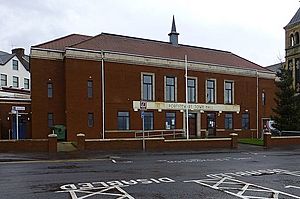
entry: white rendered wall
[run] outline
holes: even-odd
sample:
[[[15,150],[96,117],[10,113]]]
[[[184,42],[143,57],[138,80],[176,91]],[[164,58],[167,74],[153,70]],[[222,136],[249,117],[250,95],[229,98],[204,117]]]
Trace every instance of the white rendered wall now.
[[[30,90],[31,86],[30,75],[29,71],[27,71],[20,61],[15,55],[11,60],[10,60],[4,65],[0,65],[0,74],[3,74],[7,75],[7,87],[10,87],[18,89]],[[14,87],[13,86],[13,76],[15,76],[19,78],[19,86],[18,88]],[[30,79],[29,80],[29,89],[25,89],[24,86],[24,78]],[[18,62],[18,70],[13,70],[13,60],[17,60]],[[1,88],[1,83],[0,86]]]

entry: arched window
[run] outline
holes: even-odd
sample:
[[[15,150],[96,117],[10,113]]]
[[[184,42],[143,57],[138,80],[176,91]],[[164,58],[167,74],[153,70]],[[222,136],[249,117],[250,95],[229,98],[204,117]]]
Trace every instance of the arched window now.
[[[290,36],[290,46],[294,46],[294,35],[292,33]]]
[[[295,34],[295,44],[299,44],[299,33],[297,31]]]

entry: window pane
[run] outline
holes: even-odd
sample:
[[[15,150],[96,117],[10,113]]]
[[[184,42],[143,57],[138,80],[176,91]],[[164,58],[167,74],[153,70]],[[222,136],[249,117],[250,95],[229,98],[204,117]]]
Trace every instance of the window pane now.
[[[175,101],[175,78],[173,77],[166,77],[166,101]]]
[[[196,84],[195,86],[196,82],[195,79],[188,79],[188,102],[196,102]]]
[[[18,88],[19,86],[19,78],[15,76],[13,76],[13,87]]]
[[[88,98],[92,98],[93,94],[93,81],[92,80],[88,80],[87,83],[87,88],[88,86],[87,90],[88,94]]]
[[[207,102],[210,103],[214,103],[215,101],[215,81],[213,80],[207,80]]]
[[[13,60],[13,70],[18,70],[18,61],[17,60]]]
[[[88,113],[88,127],[93,127],[94,121],[94,114],[92,113]]]
[[[242,129],[249,129],[249,114],[248,113],[244,113],[243,115],[242,113]]]
[[[53,96],[53,84],[52,83],[48,83],[47,85],[48,87],[48,98],[52,98]]]
[[[153,123],[154,119],[153,121],[154,117],[153,119],[153,112],[144,112],[144,126],[145,130],[153,130],[153,125],[154,127]]]
[[[121,130],[129,130],[129,112],[118,112],[118,129]]]
[[[29,89],[29,79],[25,78],[24,79],[24,87],[25,89]]]
[[[174,113],[168,113],[167,111],[166,116],[166,129],[175,129],[176,123],[176,114]]]
[[[7,75],[3,74],[1,74],[1,86],[7,86]]]
[[[143,100],[153,100],[152,93],[153,93],[152,76],[150,75],[143,75]]]
[[[231,113],[227,113],[226,115],[225,113],[225,129],[233,129],[233,115]]]
[[[53,113],[48,113],[48,127],[52,127],[53,125]]]

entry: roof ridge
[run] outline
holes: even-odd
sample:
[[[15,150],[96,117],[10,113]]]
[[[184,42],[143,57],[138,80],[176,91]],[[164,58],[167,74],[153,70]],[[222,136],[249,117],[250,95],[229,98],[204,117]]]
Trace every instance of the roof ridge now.
[[[133,39],[143,40],[145,41],[156,42],[165,44],[173,46],[170,42],[163,41],[151,39],[142,38],[138,37],[129,36],[125,35],[121,35],[110,33],[106,33],[102,32],[101,34],[106,35],[116,36],[121,37]],[[197,48],[207,50],[216,51],[226,53],[232,53],[229,51],[221,50],[217,49],[209,48],[199,46],[195,46],[186,44],[177,44],[180,46],[193,48]]]
[[[71,47],[71,48],[75,46],[83,43],[87,41],[89,41],[102,35],[102,33],[99,34],[95,36],[89,36],[91,37],[87,39],[79,42],[75,44],[69,46],[67,47]]]
[[[56,39],[52,40],[39,44],[33,46],[31,47],[36,47],[47,44],[57,41],[68,38],[68,37],[75,36],[73,35],[82,36],[91,37],[93,36],[84,35],[75,33],[71,33],[73,34],[66,35],[62,37],[60,37]]]

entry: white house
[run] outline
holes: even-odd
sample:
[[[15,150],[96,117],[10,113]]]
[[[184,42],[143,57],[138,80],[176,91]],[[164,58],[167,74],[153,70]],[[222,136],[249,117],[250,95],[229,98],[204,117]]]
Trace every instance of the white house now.
[[[29,62],[28,57],[24,53],[24,49],[20,48],[12,49],[12,54],[0,51],[0,98],[15,98],[20,99],[24,98],[26,99],[30,99],[30,81]]]

